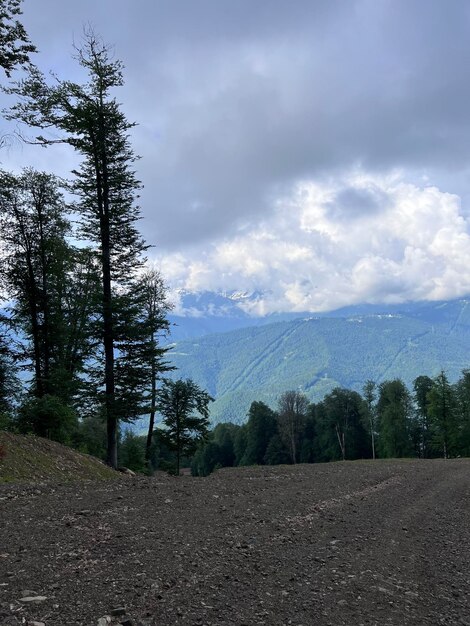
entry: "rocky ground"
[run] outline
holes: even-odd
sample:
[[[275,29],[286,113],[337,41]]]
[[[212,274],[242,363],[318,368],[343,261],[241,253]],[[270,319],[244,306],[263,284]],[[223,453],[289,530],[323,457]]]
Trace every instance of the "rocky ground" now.
[[[27,624],[104,626],[108,624],[140,625],[344,625],[470,625],[470,460],[432,461],[380,461],[222,470],[206,479],[186,477],[123,478],[117,481],[93,482],[78,485],[0,486],[0,624]]]

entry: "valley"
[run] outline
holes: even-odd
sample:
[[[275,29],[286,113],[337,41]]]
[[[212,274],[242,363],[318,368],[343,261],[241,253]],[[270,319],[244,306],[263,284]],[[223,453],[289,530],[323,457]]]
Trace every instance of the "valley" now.
[[[409,386],[418,375],[436,376],[443,369],[453,382],[469,364],[470,340],[470,308],[466,299],[446,302],[417,303],[381,309],[368,306],[334,312],[325,316],[309,315],[291,320],[269,323],[265,317],[255,325],[176,341],[170,355],[177,369],[173,376],[193,379],[216,398],[211,410],[213,423],[228,421],[243,424],[251,401],[260,400],[273,407],[282,391],[297,389],[305,393],[311,401],[319,401],[335,387],[344,387],[360,392],[366,380],[371,379],[378,383],[399,377]],[[211,316],[202,309],[197,320],[203,319],[206,328],[211,328]],[[217,316],[214,328],[220,328],[221,318]],[[191,332],[192,319],[188,319],[187,332]]]

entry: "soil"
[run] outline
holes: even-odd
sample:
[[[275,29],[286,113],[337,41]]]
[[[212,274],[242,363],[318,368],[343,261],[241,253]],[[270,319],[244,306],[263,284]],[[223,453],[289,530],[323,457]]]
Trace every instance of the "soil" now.
[[[321,625],[470,625],[470,459],[457,460],[352,462],[312,465],[224,469],[207,478],[156,476],[152,478],[124,476],[116,481],[24,486],[0,485],[0,624],[88,625],[122,624],[130,625]]]

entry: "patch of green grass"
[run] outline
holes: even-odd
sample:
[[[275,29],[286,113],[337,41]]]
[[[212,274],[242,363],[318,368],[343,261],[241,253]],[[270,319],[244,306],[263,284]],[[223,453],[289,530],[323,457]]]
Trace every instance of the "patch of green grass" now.
[[[49,481],[66,482],[85,480],[106,480],[118,478],[119,474],[95,458],[78,452],[55,442],[29,435],[28,436],[16,435],[5,432],[0,432],[0,444],[4,452],[3,456],[0,460],[0,483],[29,483]]]

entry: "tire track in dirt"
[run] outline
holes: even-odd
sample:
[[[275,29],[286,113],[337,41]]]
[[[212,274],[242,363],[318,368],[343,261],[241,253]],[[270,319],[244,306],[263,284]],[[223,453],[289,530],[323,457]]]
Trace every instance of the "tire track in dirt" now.
[[[374,484],[368,486],[362,489],[333,498],[317,502],[311,508],[308,513],[302,515],[288,516],[286,520],[288,524],[296,524],[300,525],[311,524],[314,520],[318,518],[319,514],[327,510],[337,508],[341,506],[346,502],[355,501],[366,498],[371,495],[402,483],[402,477],[395,475],[391,477]]]

